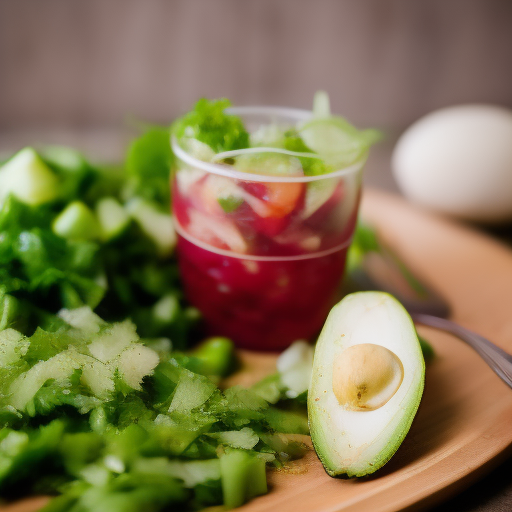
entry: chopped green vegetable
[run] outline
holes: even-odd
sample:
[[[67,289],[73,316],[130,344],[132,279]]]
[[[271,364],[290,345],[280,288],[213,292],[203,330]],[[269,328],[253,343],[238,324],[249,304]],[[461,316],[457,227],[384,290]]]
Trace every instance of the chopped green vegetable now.
[[[223,337],[214,337],[206,340],[192,352],[193,356],[201,362],[202,366],[202,373],[209,375],[216,375],[220,377],[226,377],[232,370],[235,363],[235,348],[233,343],[230,339]]]
[[[101,227],[101,231],[103,238],[107,241],[120,236],[127,228],[130,222],[130,218],[128,214],[121,204],[114,197],[105,197],[96,202],[96,214]]]
[[[166,127],[155,127],[150,128],[131,143],[126,156],[126,169],[129,176],[127,186],[131,192],[144,198],[165,205],[170,202],[170,174],[174,159],[170,144],[170,129]]]
[[[7,162],[0,167],[0,204],[11,194],[24,203],[35,206],[46,203],[55,199],[59,193],[59,181],[57,177],[42,160],[36,152],[31,148],[24,148]]]
[[[231,104],[228,100],[224,99],[210,101],[203,98],[198,101],[193,110],[186,114],[175,122],[173,126],[173,132],[177,139],[188,138],[194,138],[208,145],[216,152],[221,152],[245,148],[249,146],[249,136],[240,118],[236,116],[224,112]]]
[[[240,506],[246,501],[251,498],[267,492],[267,486],[265,472],[265,461],[252,452],[243,450],[230,450],[220,457],[220,463],[224,504],[227,509],[231,509]]]
[[[230,213],[238,209],[242,205],[244,201],[241,197],[229,196],[227,197],[219,197],[218,202],[222,208],[226,213]]]
[[[82,201],[73,201],[53,220],[52,227],[55,234],[64,238],[75,240],[95,240],[100,238],[101,234],[101,228],[95,215]]]

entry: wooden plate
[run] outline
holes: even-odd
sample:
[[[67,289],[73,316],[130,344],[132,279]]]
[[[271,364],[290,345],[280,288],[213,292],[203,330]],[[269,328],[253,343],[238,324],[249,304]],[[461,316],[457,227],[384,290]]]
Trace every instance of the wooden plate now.
[[[438,358],[428,366],[424,397],[411,430],[400,449],[390,462],[374,476],[358,480],[331,479],[326,474],[313,451],[287,471],[272,472],[269,477],[271,492],[242,507],[243,512],[258,512],[272,510],[283,512],[391,512],[409,508],[420,510],[461,490],[489,470],[510,452],[512,444],[512,392],[469,347],[451,336],[429,329],[420,328],[421,333],[434,345]],[[363,217],[377,227],[381,236],[417,274],[441,293],[451,304],[455,321],[486,336],[512,353],[512,251],[483,235],[415,208],[398,197],[367,190],[362,207]],[[237,377],[238,382],[249,384],[275,368],[275,355],[243,353],[245,372]],[[4,512],[33,512],[45,502],[38,498],[0,508]]]
[[[282,512],[392,512],[405,509],[421,510],[463,489],[509,454],[512,443],[512,392],[469,347],[453,337],[430,329],[420,328],[421,333],[434,345],[438,358],[427,367],[425,391],[418,414],[402,446],[388,464],[374,476],[358,480],[333,479],[327,476],[313,452],[294,466],[294,474],[274,472],[270,475],[271,493],[254,500],[243,507],[244,512],[275,510]],[[362,205],[363,217],[377,227],[381,236],[419,276],[441,293],[451,304],[455,321],[486,336],[503,348],[512,353],[512,251],[483,235],[415,208],[398,197],[367,190]],[[249,362],[260,368],[269,363],[260,356],[257,361],[249,355]]]

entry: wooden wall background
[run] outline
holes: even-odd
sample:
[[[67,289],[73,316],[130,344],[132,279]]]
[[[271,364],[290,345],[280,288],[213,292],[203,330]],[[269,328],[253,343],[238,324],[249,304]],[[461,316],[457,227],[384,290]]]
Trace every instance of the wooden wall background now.
[[[330,92],[335,109],[356,122],[400,129],[425,112],[452,103],[482,101],[512,105],[512,0],[0,0],[0,130],[39,126],[64,126],[119,125],[127,114],[164,122],[188,108],[198,96],[227,96],[237,103],[266,103],[308,107],[315,89],[324,88]]]

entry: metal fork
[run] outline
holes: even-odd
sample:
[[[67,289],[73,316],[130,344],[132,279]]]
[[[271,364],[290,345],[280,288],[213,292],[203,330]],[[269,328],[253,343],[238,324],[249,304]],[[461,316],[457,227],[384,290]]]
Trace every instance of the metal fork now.
[[[450,333],[466,343],[474,349],[490,367],[508,386],[512,388],[512,356],[486,338],[448,319],[450,308],[446,301],[438,294],[419,280],[396,256],[390,249],[380,245],[379,249],[367,253],[364,257],[361,265],[355,270],[345,277],[344,291],[365,290],[378,290],[385,291],[395,296],[409,312],[416,323],[432,327]]]

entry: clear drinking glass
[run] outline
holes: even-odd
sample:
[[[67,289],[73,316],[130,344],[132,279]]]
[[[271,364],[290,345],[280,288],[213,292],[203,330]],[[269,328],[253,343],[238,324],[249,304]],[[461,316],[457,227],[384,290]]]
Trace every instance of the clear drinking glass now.
[[[178,260],[186,298],[202,312],[209,333],[231,337],[238,346],[258,350],[281,350],[297,339],[310,338],[320,330],[335,299],[344,270],[346,255],[356,223],[361,187],[362,172],[366,154],[350,166],[319,176],[281,176],[242,172],[230,165],[205,162],[192,156],[174,139],[171,144],[178,161],[173,184],[173,210],[178,239]],[[229,109],[230,113],[241,116],[249,132],[265,124],[293,125],[311,118],[312,112],[292,109],[265,107],[242,107]]]

